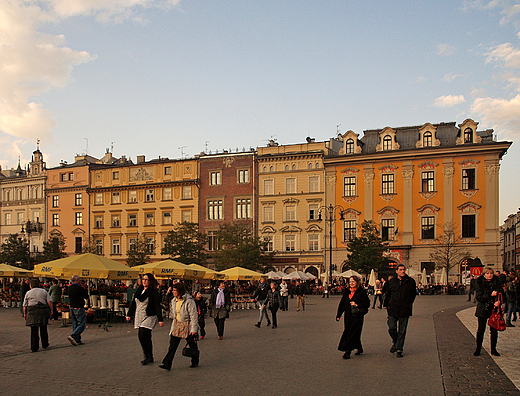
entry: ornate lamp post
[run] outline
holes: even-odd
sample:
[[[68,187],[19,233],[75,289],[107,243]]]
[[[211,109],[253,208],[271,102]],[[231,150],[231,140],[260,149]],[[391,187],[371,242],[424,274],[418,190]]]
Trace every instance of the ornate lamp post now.
[[[30,238],[31,234],[36,233],[41,234],[43,231],[43,227],[39,220],[37,219],[38,220],[31,222],[29,219],[26,223],[22,223],[21,229],[21,233],[27,235],[28,246],[29,252],[27,260],[28,260],[28,268],[30,269],[31,265],[30,260]]]
[[[326,214],[325,215],[325,222],[329,221],[329,266],[329,270],[328,283],[330,288],[332,277],[333,265],[332,262],[332,242],[333,228],[333,224],[336,220],[336,211],[338,211],[340,215],[340,220],[344,220],[344,215],[343,213],[345,209],[340,205],[334,205],[330,204],[327,206],[323,206],[318,209],[319,216],[319,220],[322,221],[322,213]]]

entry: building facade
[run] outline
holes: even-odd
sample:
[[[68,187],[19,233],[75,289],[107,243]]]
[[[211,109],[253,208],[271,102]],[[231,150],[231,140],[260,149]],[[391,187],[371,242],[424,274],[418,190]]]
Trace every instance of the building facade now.
[[[501,251],[502,265],[500,269],[511,271],[515,271],[518,267],[520,251],[520,240],[519,233],[520,212],[516,213],[512,214],[511,213],[500,228]]]

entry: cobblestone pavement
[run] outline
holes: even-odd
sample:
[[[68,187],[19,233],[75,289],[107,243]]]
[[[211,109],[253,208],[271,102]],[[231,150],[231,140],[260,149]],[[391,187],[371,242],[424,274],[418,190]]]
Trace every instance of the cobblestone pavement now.
[[[295,300],[289,300],[290,312],[279,312],[279,328],[271,329],[262,324],[260,329],[254,327],[258,317],[257,310],[235,310],[227,321],[223,341],[217,339],[212,318],[207,318],[207,338],[199,342],[201,357],[200,368],[189,369],[189,360],[178,352],[170,372],[159,369],[158,365],[167,350],[169,323],[152,331],[156,363],[146,366],[140,366],[141,352],[136,333],[131,324],[116,323],[106,331],[96,325],[90,325],[83,335],[84,345],[72,347],[66,338],[72,332],[70,327],[60,328],[60,320],[49,325],[50,347],[33,354],[29,350],[29,331],[16,309],[0,309],[0,392],[1,396],[28,393],[34,395],[67,395],[73,392],[88,395],[145,395],[176,392],[176,388],[182,387],[182,393],[205,395],[213,394],[240,395],[342,395],[356,393],[375,395],[436,395],[477,394],[465,392],[453,393],[446,380],[442,362],[446,349],[457,350],[459,357],[471,368],[473,345],[461,344],[459,337],[449,340],[445,335],[455,333],[451,330],[458,322],[462,336],[471,341],[472,337],[454,314],[464,306],[465,296],[419,296],[414,306],[414,316],[410,319],[403,358],[399,359],[388,351],[391,345],[387,330],[385,310],[371,309],[366,317],[363,335],[364,354],[344,361],[337,347],[344,323],[335,321],[335,314],[339,300],[338,295],[327,299],[312,295],[307,300],[306,310],[297,312],[295,308]],[[467,369],[463,377],[478,380],[482,372]],[[507,378],[490,357],[489,359],[505,382]],[[480,389],[489,391],[494,382],[485,382]],[[448,328],[440,328],[439,323],[452,323]]]

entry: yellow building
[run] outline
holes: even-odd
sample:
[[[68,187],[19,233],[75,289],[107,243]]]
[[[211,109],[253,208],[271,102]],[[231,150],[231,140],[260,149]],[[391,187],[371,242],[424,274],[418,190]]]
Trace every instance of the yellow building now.
[[[334,182],[326,187],[327,204],[342,205],[345,220],[335,222],[335,241],[333,263],[341,265],[347,258],[346,243],[352,236],[358,235],[358,227],[363,220],[374,220],[380,227],[382,237],[388,241],[390,257],[394,263],[404,263],[406,267],[421,271],[425,267],[430,274],[435,268],[430,258],[431,244],[443,234],[443,227],[449,223],[453,224],[456,234],[461,236],[461,243],[474,257],[478,256],[486,266],[500,264],[498,202],[499,162],[512,142],[495,142],[492,130],[477,131],[478,123],[468,119],[457,127],[455,123],[427,124],[419,126],[364,131],[364,137],[360,139],[352,130],[340,136],[343,146],[340,150],[340,155],[325,158],[325,176]],[[455,278],[460,273],[460,268],[456,267],[451,272]]]

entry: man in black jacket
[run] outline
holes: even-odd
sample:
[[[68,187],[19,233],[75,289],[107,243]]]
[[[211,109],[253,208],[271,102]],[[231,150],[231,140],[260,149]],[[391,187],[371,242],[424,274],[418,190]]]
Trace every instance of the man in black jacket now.
[[[254,325],[259,328],[263,319],[264,314],[267,321],[267,326],[271,326],[271,322],[266,309],[265,304],[267,297],[267,295],[269,288],[267,285],[265,278],[262,277],[256,290],[253,296],[253,299],[256,299],[260,305],[260,312],[258,322]]]
[[[89,298],[87,290],[80,285],[80,277],[77,275],[72,275],[71,282],[68,288],[68,294],[70,302],[70,311],[73,333],[69,336],[67,338],[72,345],[76,346],[82,344],[81,337],[81,333],[86,329],[86,313],[84,309],[85,299]]]
[[[397,357],[403,357],[403,350],[407,326],[409,318],[412,314],[412,308],[416,295],[416,284],[414,280],[406,274],[406,270],[404,264],[398,264],[396,271],[397,276],[388,280],[385,284],[383,289],[384,299],[384,306],[387,308],[389,333],[392,339],[392,346],[390,350],[391,354],[397,351]]]

